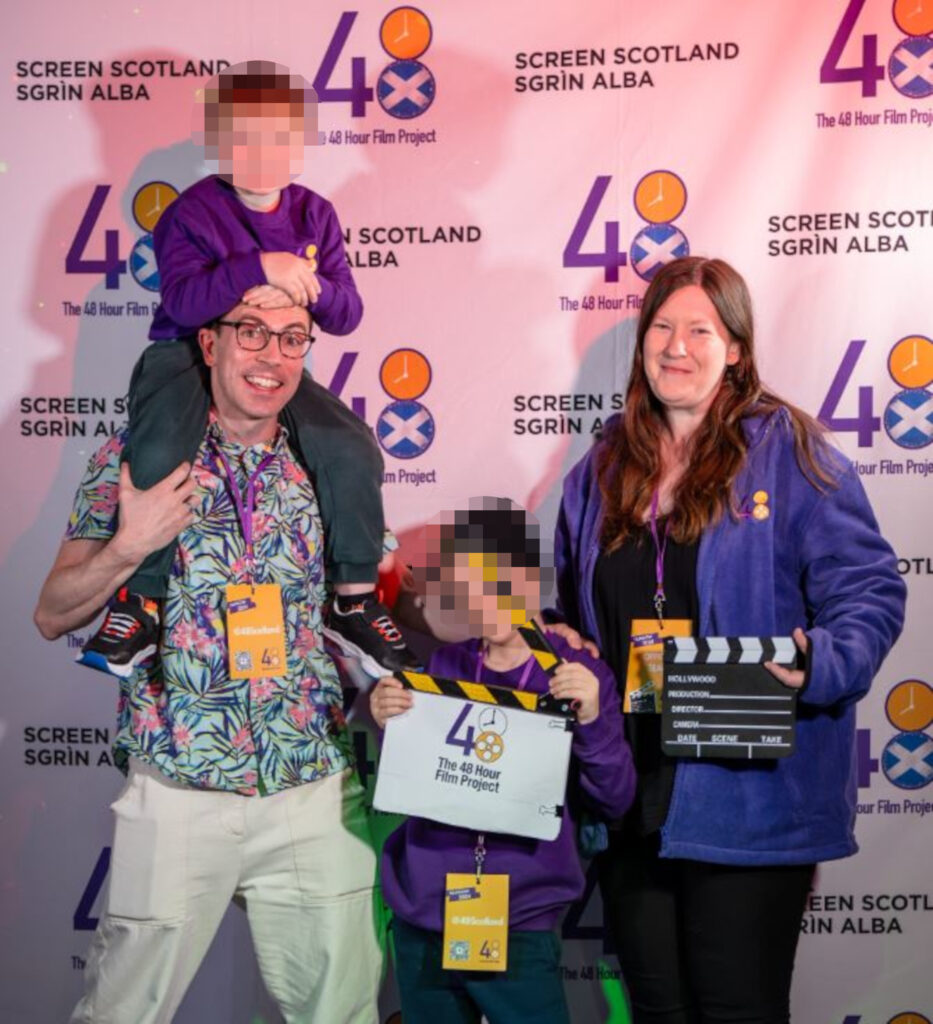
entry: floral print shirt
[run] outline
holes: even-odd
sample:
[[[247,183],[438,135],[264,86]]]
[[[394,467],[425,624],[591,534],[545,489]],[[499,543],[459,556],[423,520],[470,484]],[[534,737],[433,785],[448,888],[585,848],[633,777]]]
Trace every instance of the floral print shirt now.
[[[193,467],[199,502],[194,522],[180,534],[163,613],[160,656],[121,682],[114,753],[121,768],[131,756],[149,763],[174,780],[196,787],[266,795],[338,772],[353,764],[337,670],[322,646],[322,606],[324,601],[323,532],[315,492],[288,447],[283,427],[272,444],[245,446],[227,440],[213,416]],[[218,447],[224,452],[243,496],[248,478],[271,450],[276,455],[256,480],[253,515],[254,582],[281,585],[288,663],[284,677],[232,680],[229,675],[225,620],[227,584],[250,582],[243,533]],[[92,456],[77,493],[66,534],[67,539],[109,540],[116,531],[120,456],[128,434],[125,426]]]

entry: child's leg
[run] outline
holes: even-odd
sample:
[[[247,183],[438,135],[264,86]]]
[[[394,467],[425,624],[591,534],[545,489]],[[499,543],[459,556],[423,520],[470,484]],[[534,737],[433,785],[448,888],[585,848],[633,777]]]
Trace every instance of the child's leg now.
[[[373,588],[377,579],[377,566],[382,557],[384,526],[381,492],[383,465],[381,454],[370,429],[330,391],[315,382],[305,373],[295,396],[280,416],[289,431],[291,445],[302,460],[314,483],[325,531],[325,564],[328,578],[339,592],[352,593]]]
[[[519,1021],[523,1024],[570,1024],[570,1016],[560,972],[561,944],[558,935],[551,931],[509,931],[507,968],[505,972],[469,972],[464,975],[466,991],[483,1012],[490,1024]]]
[[[392,925],[395,957],[394,966],[404,1024],[480,1024],[481,1012],[468,996],[461,981],[461,972],[444,970],[442,966],[442,936],[410,925],[395,916]]]
[[[139,359],[131,377],[129,399],[129,439],[121,458],[129,464],[134,487],[145,489],[151,487],[184,461],[193,461],[206,428],[210,399],[207,371],[195,338],[151,344]],[[126,678],[140,662],[157,651],[160,615],[158,602],[165,594],[176,547],[174,542],[148,556],[118,592],[97,632],[85,644],[77,660],[86,666]]]
[[[377,677],[393,671],[418,668],[420,662],[407,647],[387,609],[378,601],[375,591],[382,552],[384,525],[381,495],[383,461],[371,430],[330,392],[304,374],[295,397],[280,415],[289,431],[291,445],[302,460],[314,483],[324,528],[324,554],[327,577],[337,593],[326,634],[346,655],[357,658],[366,673]]]
[[[210,401],[209,376],[195,338],[188,338],[173,342],[157,342],[149,345],[137,363],[131,378],[129,397],[129,440],[122,459],[129,463],[134,486],[143,489],[151,487],[184,461],[193,461],[206,430]],[[174,542],[148,556],[125,585],[129,591],[153,598],[163,598],[176,547]]]

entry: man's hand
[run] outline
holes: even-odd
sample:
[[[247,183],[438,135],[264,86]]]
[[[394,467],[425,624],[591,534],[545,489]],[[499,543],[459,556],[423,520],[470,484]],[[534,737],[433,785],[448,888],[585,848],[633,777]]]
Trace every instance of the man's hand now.
[[[599,684],[595,675],[585,666],[578,662],[564,662],[558,666],[550,680],[549,689],[554,697],[563,700],[571,700],[577,714],[577,721],[584,726],[595,720],[599,713]]]
[[[287,308],[294,305],[292,298],[282,289],[269,284],[254,286],[243,295],[242,302],[260,309],[270,309]]]
[[[795,689],[801,689],[805,681],[805,671],[800,669],[790,669],[772,662],[765,662],[764,667],[777,679],[786,686]],[[804,655],[808,651],[809,641],[803,629],[798,627],[793,632],[792,636],[798,648]]]
[[[373,718],[380,729],[384,729],[387,720],[410,709],[413,703],[413,695],[400,681],[391,676],[381,678],[370,694],[370,708]]]
[[[301,306],[307,306],[316,302],[320,295],[321,289],[320,283],[314,272],[315,263],[287,252],[260,252],[260,261],[268,284],[280,289],[290,296],[293,304]]]
[[[184,462],[156,484],[144,491],[133,486],[129,464],[125,462],[120,465],[119,516],[118,529],[112,541],[115,550],[129,561],[140,563],[151,553],[171,543],[183,529],[190,525],[195,514],[195,480],[190,474],[191,464]]]

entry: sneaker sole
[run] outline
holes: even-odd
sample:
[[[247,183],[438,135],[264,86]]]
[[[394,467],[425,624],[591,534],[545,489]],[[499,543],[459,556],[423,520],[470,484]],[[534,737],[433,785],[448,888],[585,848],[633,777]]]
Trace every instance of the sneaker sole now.
[[[124,665],[110,663],[104,656],[97,652],[81,652],[75,659],[76,663],[122,679],[128,679],[135,670],[136,666],[156,653],[157,649],[155,645],[150,645],[142,650],[129,662]]]
[[[362,669],[374,679],[393,675],[394,671],[378,663],[369,655],[338,632],[325,626],[322,631],[325,637],[344,655],[358,661]]]

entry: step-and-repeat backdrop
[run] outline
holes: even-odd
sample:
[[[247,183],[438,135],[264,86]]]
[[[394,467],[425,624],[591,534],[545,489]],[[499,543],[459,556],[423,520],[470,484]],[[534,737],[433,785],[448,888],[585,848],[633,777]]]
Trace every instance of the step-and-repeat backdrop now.
[[[365,307],[363,323],[349,338],[324,337],[314,351],[312,370],[372,424],[385,451],[388,520],[407,545],[428,518],[477,494],[509,495],[553,524],[561,479],[624,394],[638,309],[647,282],[665,260],[688,253],[724,256],[746,275],[755,297],[763,376],[772,387],[828,423],[857,464],[910,591],[906,630],[859,709],[859,856],[822,868],[806,915],[792,997],[796,1019],[811,1024],[921,1024],[933,1017],[929,967],[933,913],[928,857],[933,805],[933,550],[929,539],[933,476],[933,4],[928,0],[718,0],[531,2],[425,0],[420,8],[321,0],[300,4],[89,0],[76,6],[36,0],[7,15],[2,41],[0,200],[3,204],[2,551],[3,702],[0,712],[0,1018],[19,1024],[63,1020],[80,991],[84,958],[106,887],[111,829],[108,806],[121,784],[109,754],[116,690],[108,679],[72,664],[83,634],[43,643],[30,620],[39,586],[52,561],[86,457],[124,417],[128,372],[144,345],[159,286],[150,233],[171,198],[206,172],[191,135],[192,108],[210,74],[251,57],[278,61],[303,74],[318,90],[324,145],[311,149],[302,182],[334,200]],[[233,908],[177,1019],[245,1024],[278,1019],[259,981],[243,916]],[[564,922],[564,973],[579,1022],[628,1019],[616,963],[604,944],[592,872],[586,897]],[[370,782],[376,744],[361,728],[357,749]],[[396,1010],[388,987],[383,1017]]]

